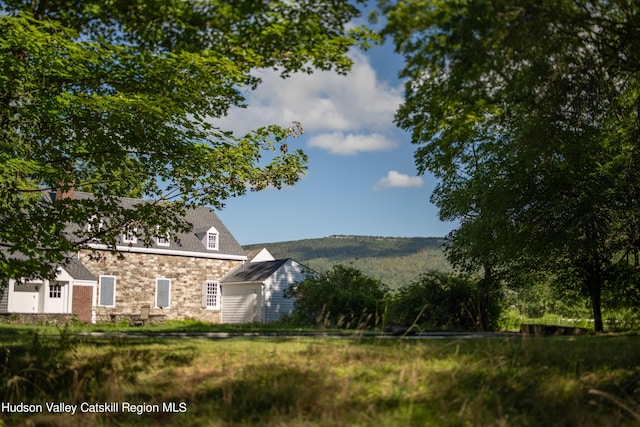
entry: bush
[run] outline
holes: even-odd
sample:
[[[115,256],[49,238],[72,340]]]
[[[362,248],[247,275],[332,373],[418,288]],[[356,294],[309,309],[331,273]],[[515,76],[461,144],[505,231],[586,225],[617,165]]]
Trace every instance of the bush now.
[[[388,318],[388,324],[408,327],[414,324],[423,329],[430,328],[437,328],[461,330],[482,329],[481,314],[487,316],[486,323],[490,329],[494,329],[499,321],[501,300],[500,293],[494,290],[484,288],[485,283],[479,279],[434,271],[430,271],[424,274],[413,283],[400,288],[391,300]]]
[[[634,265],[620,263],[614,267],[610,273],[606,284],[602,292],[602,298],[603,310],[608,320],[613,323],[611,326],[617,329],[637,329],[640,322],[640,270]]]
[[[378,280],[367,276],[357,269],[349,266],[335,265],[332,269],[324,273],[313,276],[308,276],[307,279],[289,288],[285,295],[296,299],[292,316],[292,321],[299,325],[319,325],[346,328],[369,328],[375,325],[379,320],[385,298],[388,294],[388,288]]]

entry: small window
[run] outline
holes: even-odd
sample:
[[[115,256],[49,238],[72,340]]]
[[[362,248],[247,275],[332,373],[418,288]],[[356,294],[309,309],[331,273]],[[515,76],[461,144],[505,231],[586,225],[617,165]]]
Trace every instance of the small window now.
[[[122,235],[122,239],[123,243],[130,243],[134,244],[137,243],[137,228],[132,226],[128,226]]]
[[[49,298],[61,298],[62,294],[62,288],[60,284],[51,284],[49,288]]]
[[[163,308],[170,307],[170,300],[171,280],[164,278],[157,278],[156,281],[156,307]]]
[[[116,276],[99,276],[99,306],[115,306],[115,296]]]
[[[202,304],[203,308],[210,309],[220,309],[220,289],[219,282],[213,281],[208,281],[203,284],[202,295]]]
[[[158,235],[156,238],[156,242],[157,246],[163,246],[167,247],[170,246],[170,238],[168,234],[164,235]]]
[[[98,219],[97,215],[92,215],[89,219],[86,225],[85,229],[87,233],[96,235],[102,232],[104,227],[104,223],[102,218]],[[93,236],[92,239],[95,240],[99,240],[98,236]]]
[[[211,231],[207,233],[207,249],[210,250],[218,250],[218,236],[219,236],[217,232],[211,232]]]

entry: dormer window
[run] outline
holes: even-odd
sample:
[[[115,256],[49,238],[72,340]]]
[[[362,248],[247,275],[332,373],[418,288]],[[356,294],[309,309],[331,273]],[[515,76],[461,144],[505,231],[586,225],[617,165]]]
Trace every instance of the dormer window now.
[[[122,235],[122,239],[123,243],[128,243],[133,244],[137,243],[137,228],[133,226],[128,226]]]
[[[161,246],[166,247],[170,246],[170,237],[169,233],[164,233],[164,234],[159,231],[159,226],[157,226],[156,229],[156,242],[157,246]]]
[[[214,227],[207,228],[202,228],[196,231],[196,235],[199,239],[204,247],[208,250],[219,250],[219,234],[218,230]]]
[[[104,227],[104,223],[101,217],[99,220],[96,215],[92,215],[89,219],[85,227],[85,230],[89,233],[100,233]]]
[[[210,250],[218,250],[218,241],[219,235],[217,231],[215,230],[211,230],[207,232],[206,239],[207,249]]]
[[[168,235],[163,235],[165,236],[157,236],[156,238],[156,242],[157,246],[166,246],[166,247],[170,246],[170,240]]]

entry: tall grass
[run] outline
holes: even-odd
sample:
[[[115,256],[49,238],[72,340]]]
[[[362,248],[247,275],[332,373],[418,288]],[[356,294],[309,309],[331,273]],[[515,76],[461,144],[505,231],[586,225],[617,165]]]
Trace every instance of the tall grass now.
[[[18,338],[0,345],[6,366],[0,370],[0,391],[4,402],[61,400],[71,403],[83,401],[126,401],[138,403],[186,402],[186,413],[124,413],[64,415],[56,414],[0,414],[6,425],[86,426],[91,425],[165,425],[196,426],[210,425],[337,426],[515,426],[564,425],[568,426],[637,425],[640,412],[640,338],[633,336],[610,337],[478,339],[454,340],[330,339],[326,338],[282,339],[154,339],[69,337],[61,336],[51,340]],[[14,386],[20,378],[36,388]]]

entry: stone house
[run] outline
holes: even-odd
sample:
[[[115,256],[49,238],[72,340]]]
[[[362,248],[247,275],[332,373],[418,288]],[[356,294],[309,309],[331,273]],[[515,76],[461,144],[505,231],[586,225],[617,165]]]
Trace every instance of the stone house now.
[[[190,232],[178,234],[176,239],[156,237],[150,245],[128,230],[123,230],[115,252],[98,241],[89,243],[87,248],[80,250],[66,267],[58,269],[55,281],[32,281],[21,283],[11,280],[0,297],[0,313],[12,313],[26,315],[40,315],[63,314],[75,315],[80,321],[91,322],[136,320],[143,310],[148,310],[150,321],[170,319],[193,319],[220,324],[223,320],[221,313],[234,309],[255,309],[236,305],[230,296],[227,309],[221,287],[225,278],[240,270],[247,261],[247,254],[212,209],[201,207],[187,211],[186,220],[194,226]],[[250,321],[266,321],[264,317],[252,317],[243,312],[229,317],[233,319],[240,318]],[[142,203],[139,199],[121,198],[122,205]],[[235,283],[227,282],[228,296],[234,294]],[[73,197],[82,198],[91,197],[89,193],[75,192]],[[271,256],[267,253],[259,259],[267,259]],[[241,283],[238,290],[246,289]],[[271,315],[268,320],[276,320]]]
[[[247,258],[243,249],[214,212],[207,208],[201,207],[187,211],[185,219],[194,226],[191,232],[177,234],[176,239],[156,237],[149,246],[134,234],[124,229],[115,253],[99,243],[91,243],[88,249],[79,252],[79,260],[96,276],[97,284],[94,306],[96,321],[121,320],[139,314],[144,306],[150,306],[150,318],[177,319],[195,319],[216,323],[220,323],[220,282],[229,272],[245,263]],[[139,200],[122,198],[122,205],[139,203]],[[87,197],[76,193],[76,197]]]

